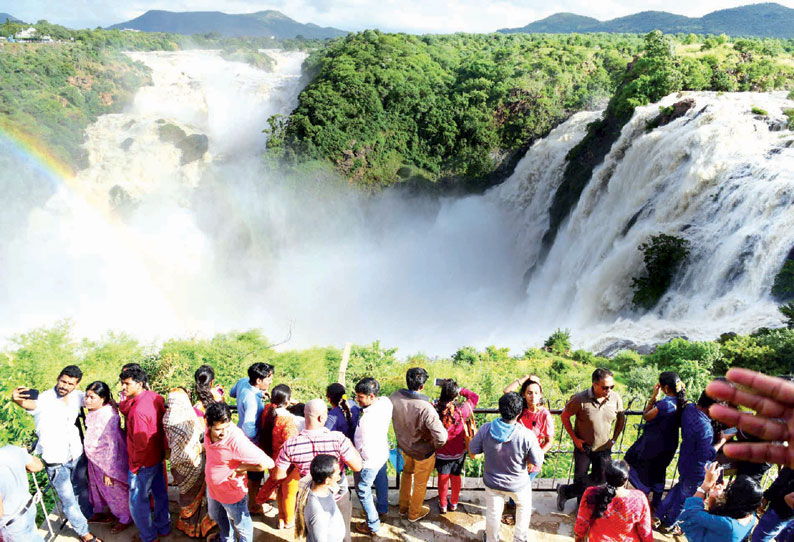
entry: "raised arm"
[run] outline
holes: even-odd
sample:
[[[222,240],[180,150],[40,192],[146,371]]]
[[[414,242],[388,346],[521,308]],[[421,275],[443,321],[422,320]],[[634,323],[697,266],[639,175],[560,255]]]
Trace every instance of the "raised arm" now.
[[[645,407],[643,414],[643,419],[646,421],[652,421],[657,416],[658,412],[658,408],[656,405],[657,399],[661,386],[661,384],[657,382],[654,387],[653,391]]]
[[[525,381],[531,377],[531,375],[525,375],[515,380],[510,383],[504,388],[503,393],[507,393],[516,392],[521,388]]]
[[[32,411],[36,409],[37,404],[36,400],[28,399],[26,393],[30,388],[19,386],[13,390],[12,394],[12,398],[13,402],[27,411]]]

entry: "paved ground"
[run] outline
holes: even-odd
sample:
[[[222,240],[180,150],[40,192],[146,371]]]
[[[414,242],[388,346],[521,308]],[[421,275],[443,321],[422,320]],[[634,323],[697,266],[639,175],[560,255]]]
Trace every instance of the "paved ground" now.
[[[428,491],[426,504],[431,508],[430,514],[423,520],[413,524],[399,517],[396,504],[397,490],[389,492],[391,507],[377,540],[407,542],[437,542],[480,541],[485,525],[485,512],[484,491],[464,490],[458,511],[440,515],[434,490]],[[533,513],[531,523],[531,534],[535,541],[554,542],[573,540],[574,500],[569,501],[564,514],[556,511],[556,493],[536,491],[533,496]],[[273,509],[264,518],[260,516],[255,523],[255,542],[295,540],[293,530],[278,530],[276,513]],[[96,534],[108,542],[129,542],[137,532],[133,527],[118,535],[110,535],[108,525],[94,525]],[[57,537],[51,539],[46,531],[40,531],[46,539],[62,541],[78,539],[67,526]],[[171,536],[160,540],[164,542],[186,542],[191,540],[175,529]],[[172,517],[178,513],[175,488],[170,488]],[[512,541],[512,528],[502,525],[502,541]],[[354,496],[354,523],[361,512],[357,499]],[[352,539],[356,542],[365,542],[371,538],[354,533]],[[655,533],[655,541],[660,542],[669,542],[673,539]]]

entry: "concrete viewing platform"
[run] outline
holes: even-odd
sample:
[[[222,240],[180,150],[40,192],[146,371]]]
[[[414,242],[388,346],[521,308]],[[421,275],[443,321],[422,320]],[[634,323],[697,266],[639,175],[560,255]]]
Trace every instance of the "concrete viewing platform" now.
[[[389,491],[390,510],[376,539],[352,531],[352,540],[359,542],[374,540],[409,542],[433,542],[480,541],[485,527],[485,492],[471,487],[481,485],[481,479],[467,479],[466,488],[462,493],[458,510],[440,515],[436,490],[428,489],[425,503],[431,510],[427,517],[415,523],[399,516],[397,505],[398,492],[394,489]],[[556,510],[556,493],[547,491],[534,491],[533,496],[533,511],[530,527],[529,540],[559,542],[573,540],[573,529],[575,518],[575,500],[569,500],[563,514]],[[256,542],[294,540],[294,529],[278,530],[277,509],[273,508],[263,516],[254,517],[254,537]],[[92,532],[104,540],[110,542],[130,542],[137,533],[137,529],[131,527],[122,533],[115,535],[110,534],[110,525],[92,524]],[[39,530],[46,540],[79,540],[74,532],[67,526],[53,539],[45,529]],[[170,507],[174,525],[179,513],[179,507],[176,500],[178,495],[175,487],[169,487]],[[186,542],[192,540],[174,528],[170,536],[161,538],[162,542]],[[353,494],[353,523],[360,521],[362,511],[357,498]],[[513,528],[502,524],[501,541],[511,542],[513,538]],[[654,532],[655,542],[671,542],[673,538]],[[56,513],[50,516],[59,526],[60,521]]]

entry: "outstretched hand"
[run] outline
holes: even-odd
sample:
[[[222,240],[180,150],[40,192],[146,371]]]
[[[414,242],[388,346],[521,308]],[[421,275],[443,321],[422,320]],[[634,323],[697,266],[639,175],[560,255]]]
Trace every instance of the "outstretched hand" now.
[[[730,406],[715,404],[710,407],[709,412],[712,418],[768,441],[775,441],[775,443],[731,443],[725,445],[724,452],[728,457],[760,463],[769,462],[788,466],[794,469],[794,383],[747,369],[733,368],[728,371],[726,375],[728,382],[717,380],[710,382],[706,389],[707,394],[716,400],[747,407],[756,413],[742,412]],[[788,442],[793,446],[785,446]]]

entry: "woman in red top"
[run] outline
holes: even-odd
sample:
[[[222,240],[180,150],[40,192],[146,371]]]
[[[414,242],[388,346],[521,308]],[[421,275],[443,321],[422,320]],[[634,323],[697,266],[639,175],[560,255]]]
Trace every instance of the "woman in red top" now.
[[[455,511],[457,508],[462,482],[461,476],[466,458],[466,451],[463,430],[466,419],[471,415],[479,400],[479,395],[467,389],[459,387],[453,379],[445,379],[440,383],[441,393],[436,405],[441,420],[448,433],[448,439],[445,445],[436,451],[435,467],[438,473],[438,486],[439,504],[441,513],[447,513],[447,494],[451,483],[452,491],[449,500],[449,509]],[[465,400],[461,403],[455,404],[459,396]]]
[[[552,414],[546,407],[542,406],[543,402],[542,387],[539,380],[529,378],[523,382],[519,394],[524,400],[524,409],[518,421],[535,433],[544,455],[553,445],[555,428]],[[541,465],[533,465],[529,468],[530,478],[533,482],[541,470]]]
[[[588,488],[582,498],[574,529],[576,542],[599,542],[603,541],[616,542],[653,542],[649,505],[646,496],[640,490],[630,490],[625,487],[629,478],[629,466],[623,461],[615,460],[608,463],[605,469],[606,484]]]
[[[269,457],[277,458],[284,443],[299,432],[295,418],[287,409],[291,396],[291,389],[286,384],[279,384],[272,389],[271,396],[271,401],[265,408],[262,415],[262,422],[260,434],[260,446]],[[275,489],[278,508],[279,529],[287,529],[294,526],[296,500],[299,487],[299,475],[297,470],[293,468],[288,473],[286,478],[276,481],[273,475],[275,469],[271,469],[271,475],[261,488],[256,499],[258,504],[263,504],[270,499]]]

